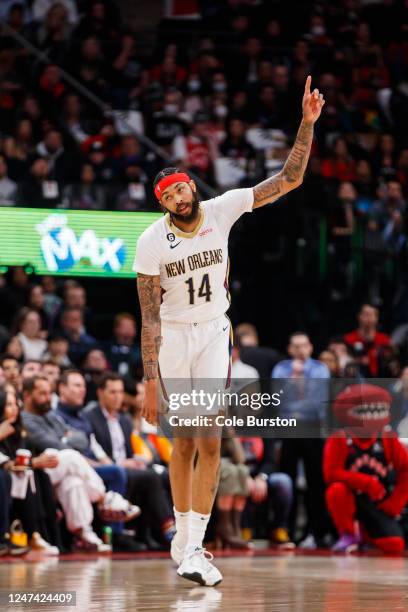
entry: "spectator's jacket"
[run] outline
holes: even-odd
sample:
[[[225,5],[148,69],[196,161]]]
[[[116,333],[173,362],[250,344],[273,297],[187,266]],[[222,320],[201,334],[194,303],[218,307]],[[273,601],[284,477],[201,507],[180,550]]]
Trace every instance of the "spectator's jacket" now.
[[[279,379],[278,386],[274,391],[281,393],[281,402],[279,408],[279,416],[286,418],[295,418],[301,421],[306,421],[311,422],[321,420],[325,416],[328,405],[329,395],[329,385],[328,381],[330,374],[326,365],[316,360],[310,358],[304,362],[304,376],[299,378],[291,378],[293,360],[285,360],[278,363],[273,369],[272,374],[272,379]]]
[[[92,432],[92,427],[89,421],[82,415],[80,410],[66,404],[59,402],[56,409],[55,414],[58,415],[70,430],[81,432],[85,435],[88,441],[88,447],[81,452],[90,459],[97,460],[91,448],[90,439]]]
[[[327,484],[338,482],[344,483],[355,492],[363,493],[367,491],[373,477],[377,477],[385,485],[388,495],[380,505],[384,512],[393,516],[399,515],[408,501],[408,454],[395,433],[380,434],[378,438],[370,439],[350,438],[342,431],[328,438],[324,449],[323,466],[324,477]],[[360,447],[362,455],[358,461],[360,468],[353,467],[348,470],[348,465],[351,454]],[[390,471],[394,472],[395,483],[392,488],[387,487],[386,480]],[[382,452],[387,467],[385,475],[383,464],[375,457]],[[380,453],[375,449],[378,445]]]
[[[378,354],[381,347],[390,345],[390,337],[384,333],[376,332],[373,341],[368,341],[363,337],[358,329],[353,331],[348,333],[344,336],[344,340],[347,345],[351,347],[354,352],[357,350],[363,354],[368,356],[368,366],[369,374],[374,377],[378,374],[379,365],[378,360]]]
[[[54,448],[59,450],[66,449],[75,449],[82,453],[88,446],[88,438],[80,431],[69,431],[68,427],[60,417],[51,411],[43,415],[37,415],[23,411],[21,414],[23,423],[28,435],[28,444],[33,450],[34,454],[40,453],[49,448]]]
[[[92,349],[97,347],[97,343],[96,339],[92,336],[85,332],[82,332],[79,340],[74,340],[67,334],[63,334],[67,339],[69,343],[69,352],[68,350],[69,359],[75,364],[80,364],[81,360],[85,357],[86,353]]]
[[[107,420],[99,404],[97,403],[93,403],[92,407],[85,409],[83,413],[90,423],[94,434],[97,441],[110,459],[114,460],[113,453],[112,442]],[[119,414],[119,423],[123,431],[126,449],[126,458],[133,458],[133,453],[131,441],[131,437],[133,429],[133,423],[129,416],[125,414]]]
[[[128,374],[132,376],[138,375],[141,368],[141,356],[140,345],[136,343],[130,345],[132,346],[121,344],[114,339],[105,345],[105,353],[112,370],[118,372],[124,376]]]

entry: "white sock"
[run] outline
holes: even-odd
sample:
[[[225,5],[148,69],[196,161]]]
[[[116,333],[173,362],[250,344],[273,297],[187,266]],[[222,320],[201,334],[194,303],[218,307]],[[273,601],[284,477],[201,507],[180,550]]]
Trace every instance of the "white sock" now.
[[[202,514],[191,510],[190,517],[190,534],[188,540],[187,547],[190,548],[202,547],[203,542],[206,529],[210,518],[210,514]]]
[[[176,533],[175,537],[177,542],[177,546],[184,549],[187,545],[189,539],[190,527],[190,519],[192,511],[182,512],[177,511],[176,508],[173,508],[175,519]]]

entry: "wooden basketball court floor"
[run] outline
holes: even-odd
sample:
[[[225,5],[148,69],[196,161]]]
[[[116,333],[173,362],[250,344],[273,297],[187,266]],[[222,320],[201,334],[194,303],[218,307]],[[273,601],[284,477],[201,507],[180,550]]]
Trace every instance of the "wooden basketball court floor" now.
[[[0,563],[0,576],[1,612],[21,611],[58,610],[86,612],[170,611],[287,612],[369,612],[408,611],[408,558],[369,556],[338,556],[323,554],[274,553],[266,552],[260,555],[251,553],[247,556],[217,556],[217,565],[224,575],[224,581],[216,588],[201,587],[177,576],[172,561],[156,555],[149,558],[128,555],[90,558],[80,555],[66,557],[62,559],[46,558],[42,560],[11,560]],[[34,604],[27,605],[7,604],[5,594],[12,592],[50,592],[74,591],[76,595],[76,606]]]

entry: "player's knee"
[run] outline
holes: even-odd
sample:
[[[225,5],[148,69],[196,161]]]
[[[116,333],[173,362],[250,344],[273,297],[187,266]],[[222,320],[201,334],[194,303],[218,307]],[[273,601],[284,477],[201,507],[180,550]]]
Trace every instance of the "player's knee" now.
[[[209,438],[207,439],[203,439],[201,440],[198,448],[199,452],[199,456],[205,458],[206,461],[220,461],[220,438]]]
[[[330,485],[326,490],[325,494],[327,507],[329,508],[337,507],[344,499],[350,495],[350,490],[345,483],[337,482]]]
[[[405,542],[403,538],[398,536],[393,536],[389,537],[379,538],[375,539],[375,544],[377,548],[386,553],[400,554],[404,551],[405,547]]]
[[[195,439],[185,438],[179,438],[174,441],[173,455],[184,461],[192,461],[196,455],[197,445]]]

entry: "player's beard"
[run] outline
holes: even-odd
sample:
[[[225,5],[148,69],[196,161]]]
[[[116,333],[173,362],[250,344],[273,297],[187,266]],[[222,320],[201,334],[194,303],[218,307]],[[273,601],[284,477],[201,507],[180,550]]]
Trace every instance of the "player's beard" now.
[[[189,223],[194,221],[198,219],[199,213],[199,201],[196,193],[192,191],[191,211],[188,215],[184,215],[171,212],[170,216],[173,221],[178,221],[184,223]]]

